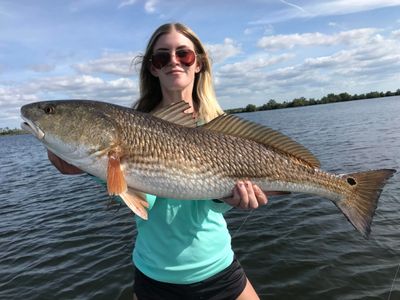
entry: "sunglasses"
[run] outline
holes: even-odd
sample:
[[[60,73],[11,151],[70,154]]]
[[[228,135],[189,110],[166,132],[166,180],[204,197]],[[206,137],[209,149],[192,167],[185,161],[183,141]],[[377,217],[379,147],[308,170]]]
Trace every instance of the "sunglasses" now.
[[[167,65],[171,61],[172,57],[172,53],[165,51],[160,51],[155,53],[154,53],[149,60],[155,68],[160,69],[161,69]],[[178,61],[185,66],[189,67],[190,66],[194,64],[196,57],[196,56],[195,52],[189,49],[179,49],[175,51],[175,56]]]

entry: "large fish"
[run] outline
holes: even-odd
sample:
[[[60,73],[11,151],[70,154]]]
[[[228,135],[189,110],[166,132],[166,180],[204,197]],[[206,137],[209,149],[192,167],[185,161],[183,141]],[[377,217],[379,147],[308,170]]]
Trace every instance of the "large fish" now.
[[[106,181],[109,194],[119,195],[134,212],[146,220],[148,204],[140,192],[154,194],[162,197],[180,199],[219,199],[230,196],[237,180],[249,180],[265,191],[299,192],[319,195],[332,200],[354,226],[364,237],[368,237],[372,218],[376,208],[378,199],[386,180],[394,174],[395,170],[387,169],[375,170],[343,175],[338,175],[322,171],[319,162],[307,149],[286,136],[272,129],[242,119],[232,115],[223,115],[204,125],[196,127],[191,115],[182,112],[188,108],[185,102],[179,102],[155,114],[148,114],[135,111],[129,108],[103,102],[79,100],[67,100],[63,101],[47,101],[28,104],[20,108],[24,122],[21,126],[35,135],[48,149],[67,162],[85,171]]]

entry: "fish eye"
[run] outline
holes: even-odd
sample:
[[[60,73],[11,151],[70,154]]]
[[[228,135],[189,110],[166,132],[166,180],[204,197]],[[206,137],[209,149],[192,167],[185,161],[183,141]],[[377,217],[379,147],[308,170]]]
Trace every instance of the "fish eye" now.
[[[55,107],[52,105],[46,105],[43,110],[45,110],[43,111],[47,114],[54,114],[55,112]]]

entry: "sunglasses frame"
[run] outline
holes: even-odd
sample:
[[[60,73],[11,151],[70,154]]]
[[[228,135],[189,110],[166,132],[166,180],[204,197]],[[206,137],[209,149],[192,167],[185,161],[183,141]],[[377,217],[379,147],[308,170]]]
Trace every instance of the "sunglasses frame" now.
[[[157,69],[161,69],[168,65],[171,61],[172,60],[172,56],[175,55],[176,59],[183,65],[187,67],[191,66],[195,63],[197,55],[195,51],[188,49],[184,48],[186,49],[178,49],[174,51],[175,53],[173,54],[169,51],[159,51],[152,54],[149,60],[153,67]],[[185,61],[189,58],[190,59],[189,61]],[[158,56],[160,58],[155,58]],[[158,64],[157,62],[158,59]]]

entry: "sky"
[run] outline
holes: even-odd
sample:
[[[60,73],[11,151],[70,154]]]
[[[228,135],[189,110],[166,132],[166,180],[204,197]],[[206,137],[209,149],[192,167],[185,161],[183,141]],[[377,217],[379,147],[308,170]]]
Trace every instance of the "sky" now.
[[[67,0],[63,1],[45,0],[0,0],[0,128],[19,128],[21,120],[19,110],[22,105],[37,101],[55,99],[88,99],[105,101],[130,107],[138,97],[138,66],[132,63],[135,57],[143,53],[149,38],[158,26],[170,22],[184,23],[195,31],[207,48],[212,60],[214,82],[218,101],[224,109],[243,107],[249,104],[261,105],[273,99],[279,102],[290,101],[297,97],[313,98],[318,99],[327,94],[345,92],[357,94],[373,91],[395,91],[400,88],[400,0],[289,0],[254,0],[244,1],[210,0],[196,1],[170,0]]]

